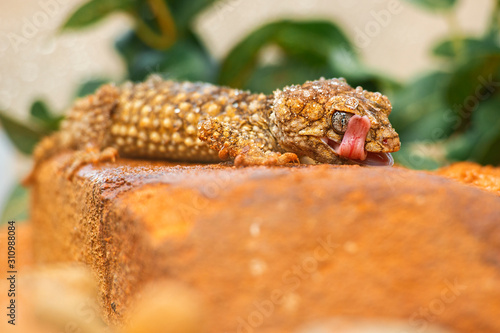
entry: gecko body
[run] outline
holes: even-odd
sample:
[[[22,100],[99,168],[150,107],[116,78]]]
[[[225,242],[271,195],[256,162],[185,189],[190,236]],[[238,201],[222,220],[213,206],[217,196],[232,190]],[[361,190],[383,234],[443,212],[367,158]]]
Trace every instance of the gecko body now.
[[[298,161],[299,157],[307,156],[320,163],[345,164],[392,165],[390,153],[398,150],[400,145],[399,138],[387,118],[392,109],[389,100],[383,94],[368,92],[360,87],[352,88],[342,79],[309,81],[302,85],[291,86],[275,91],[273,95],[253,94],[245,91],[201,83],[165,81],[155,75],[146,81],[138,84],[127,83],[119,87],[108,85],[102,87],[93,95],[78,100],[69,112],[59,131],[44,139],[34,151],[35,164],[62,150],[77,150],[71,168],[72,172],[85,163],[114,158],[118,155],[133,158],[155,158],[191,162],[216,162],[226,159],[233,159],[236,165],[281,165]]]

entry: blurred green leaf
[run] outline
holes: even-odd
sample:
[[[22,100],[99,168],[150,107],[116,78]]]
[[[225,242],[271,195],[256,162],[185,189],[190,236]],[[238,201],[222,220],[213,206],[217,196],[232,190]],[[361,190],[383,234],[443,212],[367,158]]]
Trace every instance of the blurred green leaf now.
[[[300,62],[290,60],[286,60],[278,65],[269,65],[258,67],[252,73],[245,86],[248,89],[254,92],[261,92],[267,94],[271,93],[278,88],[282,88],[283,86],[304,82],[313,78],[318,78],[323,75],[328,76],[331,71],[327,68],[319,69],[310,67]]]
[[[30,109],[30,116],[36,123],[40,128],[44,135],[46,135],[58,129],[63,116],[57,116],[52,113],[49,109],[45,102],[40,100],[36,100],[32,105]]]
[[[481,105],[472,115],[472,127],[471,132],[476,134],[477,138],[470,156],[472,160],[484,164],[491,164],[496,165],[500,164],[500,112],[499,106],[500,104],[500,98],[491,99]]]
[[[500,48],[497,44],[496,40],[489,38],[480,39],[468,38],[462,39],[458,37],[452,37],[440,42],[433,48],[433,52],[435,55],[447,58],[458,58],[467,59],[475,56],[492,53],[500,53]]]
[[[62,27],[63,30],[72,29],[78,29],[86,27],[95,23],[101,20],[111,13],[118,11],[125,11],[133,9],[136,2],[136,0],[90,0],[75,11],[65,23]]]
[[[219,84],[243,88],[258,65],[260,51],[265,47],[271,45],[277,45],[286,57],[315,69],[321,69],[329,65],[332,52],[336,50],[343,50],[354,57],[356,56],[352,45],[343,32],[333,23],[326,21],[313,21],[299,22],[284,20],[265,25],[254,31],[234,47],[223,61],[219,75]],[[313,79],[317,77],[309,77]]]
[[[451,75],[450,80],[445,91],[445,99],[449,107],[455,110],[470,113],[477,104],[491,96],[491,93],[488,93],[489,88],[498,86],[498,79],[497,74],[500,68],[500,54],[489,54],[491,55],[477,57],[470,59],[465,63],[461,64]]]
[[[314,67],[320,67],[329,62],[331,53],[337,50],[340,50],[349,54],[352,59],[357,57],[350,42],[341,29],[331,22],[327,21],[312,21],[306,22],[283,21],[277,23],[280,27],[277,32],[275,38],[275,43],[283,49],[285,53],[297,60]]]
[[[488,165],[500,166],[500,154],[498,148],[500,145],[500,122],[497,118],[497,122],[491,125],[487,135],[485,135],[484,140],[485,141],[484,145],[480,146],[481,149],[472,154],[472,159],[483,165]],[[481,140],[480,145],[484,143]]]
[[[17,222],[22,222],[28,220],[29,202],[29,190],[18,183],[11,192],[8,199],[3,208],[2,215],[0,222],[4,224],[8,222],[13,220]]]
[[[404,166],[408,168],[422,170],[433,170],[443,165],[435,159],[428,153],[428,149],[425,145],[411,144],[403,144],[401,150],[397,152],[392,154],[396,163]]]
[[[260,28],[250,34],[233,48],[223,61],[220,69],[218,81],[221,84],[236,87],[242,87],[249,78],[253,70],[256,66],[258,53],[265,45],[271,41],[273,37],[279,29],[280,25],[276,23],[271,23]]]
[[[365,66],[358,58],[355,54],[344,48],[335,49],[331,52],[329,62],[330,71],[333,76],[346,78],[351,86],[361,86],[365,89],[371,91],[383,91],[386,95],[394,92],[402,87],[400,83],[391,78],[387,75],[371,69]],[[323,76],[330,76],[330,74],[323,74]]]
[[[449,79],[449,74],[442,72],[431,72],[416,79],[408,83],[394,95],[391,98],[393,110],[390,116],[391,122],[400,135],[402,142],[428,139],[437,140],[443,137],[450,135],[457,120],[455,114],[448,108],[444,101],[443,95],[443,91],[447,84]]]
[[[332,50],[329,56],[329,67],[340,76],[347,78],[351,80],[362,81],[371,79],[375,76],[379,76],[379,75],[367,67],[358,59],[357,55],[350,50],[345,48],[339,48]],[[383,77],[390,81],[388,77],[381,75],[379,77]]]
[[[181,39],[187,34],[189,34],[192,28],[193,20],[201,11],[219,0],[161,0],[166,2],[169,10],[175,22],[176,29]],[[151,1],[142,0],[138,0],[133,11],[138,14],[139,17],[151,27],[157,30],[160,30],[158,25],[157,18],[152,10]],[[231,4],[224,3],[222,6],[231,6]]]
[[[118,38],[115,44],[116,49],[125,61],[127,68],[128,74],[128,78],[132,80],[140,80],[134,72],[137,71],[133,68],[138,67],[137,62],[142,53],[152,52],[154,50],[143,43],[137,36],[133,30],[130,30]]]
[[[11,141],[18,150],[23,153],[29,155],[32,153],[33,149],[36,144],[45,134],[43,131],[37,128],[32,125],[25,124],[7,115],[3,112],[0,112],[0,122],[6,133]]]
[[[80,85],[77,92],[77,97],[82,97],[93,94],[96,92],[99,87],[105,84],[110,82],[110,80],[101,78],[95,78],[97,79],[92,79],[87,81]]]
[[[432,10],[451,9],[457,2],[457,0],[406,0],[409,2],[415,4],[424,8]]]
[[[181,33],[188,31],[192,28],[191,25],[195,16],[210,5],[215,3],[219,0],[192,0],[188,1],[184,0],[167,0],[168,4],[172,12],[172,14],[176,22],[176,26]],[[231,2],[224,2],[219,9],[216,6],[216,10],[224,10],[225,6],[230,6],[227,8],[232,8]]]
[[[473,150],[474,150],[474,146],[477,141],[477,134],[475,133],[467,132],[462,134],[451,137],[446,143],[447,158],[451,161],[463,161],[469,159]]]
[[[452,113],[449,109],[443,108],[435,108],[412,123],[413,124],[401,133],[402,139],[404,142],[425,140],[436,142],[447,137],[453,133],[453,128],[457,121],[451,117]]]
[[[500,112],[498,108],[500,101],[500,97],[496,97],[481,104],[474,112],[471,116],[472,117],[471,126],[466,133],[451,138],[447,144],[448,157],[452,160],[456,161],[465,160],[471,160],[483,164],[491,164],[496,165],[500,164],[500,154],[498,149],[500,142]]]
[[[205,81],[209,82],[213,80],[213,72],[215,67],[213,61],[205,49],[196,38],[192,35],[176,42],[172,47],[167,50],[156,50],[151,48],[146,45],[131,31],[117,41],[116,47],[125,60],[127,65],[128,73],[129,78],[133,81],[138,81],[143,80],[149,75],[153,73],[160,74],[171,79],[197,81]]]
[[[30,111],[30,115],[34,118],[42,122],[43,123],[51,121],[53,119],[47,106],[44,102],[40,100],[36,100],[32,105]]]

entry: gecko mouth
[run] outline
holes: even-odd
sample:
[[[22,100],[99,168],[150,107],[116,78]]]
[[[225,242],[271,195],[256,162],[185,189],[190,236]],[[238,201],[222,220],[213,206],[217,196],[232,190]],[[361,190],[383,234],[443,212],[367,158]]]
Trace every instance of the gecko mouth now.
[[[355,164],[375,166],[392,166],[394,162],[391,154],[387,153],[368,152],[364,147],[367,134],[370,128],[370,120],[365,116],[361,117],[357,115],[353,115],[350,119],[341,143],[339,143],[326,137],[320,139],[331,148],[338,155],[348,159]]]
[[[351,158],[347,158],[353,163],[361,165],[374,166],[393,166],[394,162],[392,155],[389,153],[379,153],[369,152],[365,151],[366,156],[364,160]],[[331,148],[334,150],[337,155],[342,156],[339,152],[340,144],[326,137],[320,139]]]

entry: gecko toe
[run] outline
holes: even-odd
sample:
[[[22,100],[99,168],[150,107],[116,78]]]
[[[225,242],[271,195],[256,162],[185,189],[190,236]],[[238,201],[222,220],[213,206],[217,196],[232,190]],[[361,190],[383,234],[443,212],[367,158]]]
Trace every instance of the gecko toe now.
[[[63,171],[64,175],[67,179],[71,180],[79,169],[83,166],[90,163],[95,164],[95,163],[108,161],[111,162],[115,162],[118,155],[118,151],[112,147],[108,147],[101,151],[97,149],[93,148],[89,148],[83,151],[78,151],[67,161],[63,167]]]

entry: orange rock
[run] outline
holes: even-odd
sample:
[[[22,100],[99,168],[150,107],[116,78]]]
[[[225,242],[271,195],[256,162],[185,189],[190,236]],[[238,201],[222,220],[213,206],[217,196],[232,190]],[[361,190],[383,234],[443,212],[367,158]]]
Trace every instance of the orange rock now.
[[[370,168],[321,165],[317,166],[236,168],[220,165],[176,165],[162,162],[119,160],[115,163],[83,167],[72,181],[65,179],[60,169],[69,156],[60,155],[43,164],[38,171],[33,190],[32,220],[37,236],[34,241],[38,262],[81,261],[90,266],[98,278],[102,307],[110,323],[121,324],[131,318],[130,309],[133,298],[147,283],[167,279],[188,287],[205,304],[206,332],[292,332],[311,322],[334,317],[354,317],[404,321],[417,330],[424,330],[435,324],[457,332],[500,332],[500,197],[435,175],[398,168]]]
[[[33,251],[32,240],[32,228],[30,224],[25,222],[16,221],[15,226],[15,232],[16,242],[14,270],[15,279],[13,281],[15,285],[11,293],[11,283],[8,279],[11,274],[6,272],[13,270],[8,265],[8,226],[3,224],[0,230],[0,270],[2,277],[0,280],[0,299],[2,319],[0,322],[0,332],[11,332],[24,333],[36,331],[43,333],[47,332],[41,327],[37,327],[34,323],[34,317],[32,307],[28,304],[29,296],[23,289],[20,279],[24,274],[33,264],[32,249]],[[11,312],[5,308],[10,305],[11,299],[14,299],[15,309],[15,327],[7,322],[12,319],[6,315]]]
[[[469,184],[500,195],[500,168],[496,168],[491,166],[482,166],[478,164],[470,162],[462,162],[456,163],[440,169],[436,171],[437,174],[457,180],[463,183]]]
[[[199,333],[204,331],[203,303],[194,292],[180,284],[167,281],[161,281],[148,285],[140,294],[140,298],[136,300],[134,306],[131,310],[130,318],[122,331],[124,333],[141,333],[145,332],[152,333]]]
[[[16,249],[15,260],[15,268],[18,270],[29,268],[33,263],[33,249],[32,244],[33,232],[31,224],[23,221],[16,221],[15,224]],[[0,242],[2,250],[0,250],[0,268],[2,272],[9,270],[7,266],[7,257],[8,225],[6,223],[0,227]],[[4,223],[7,221],[1,221]]]

